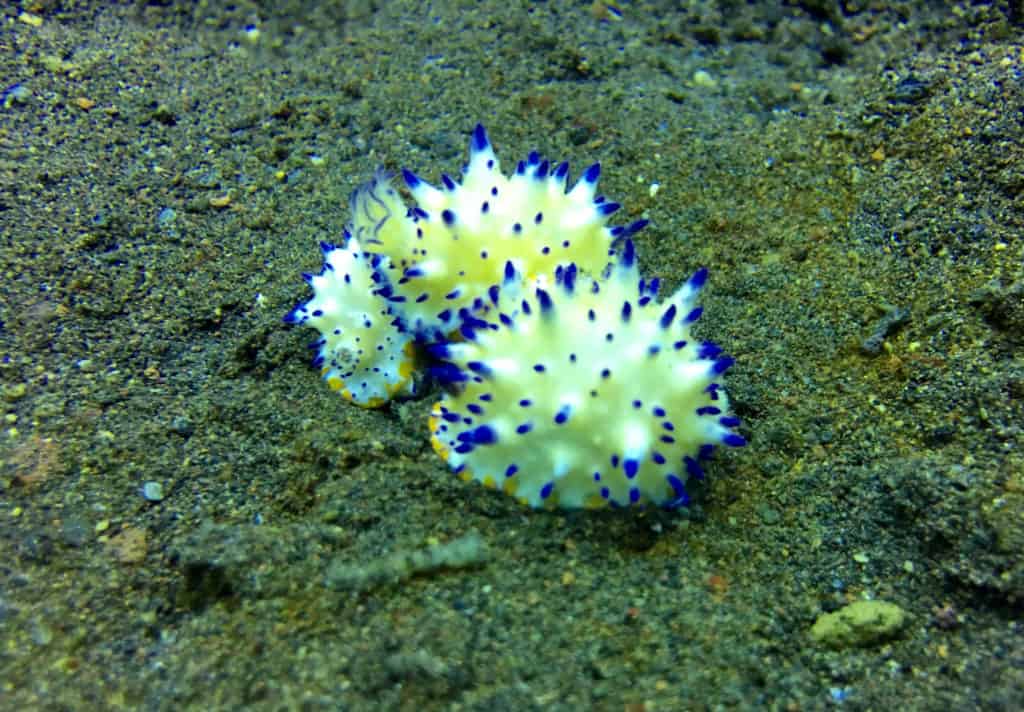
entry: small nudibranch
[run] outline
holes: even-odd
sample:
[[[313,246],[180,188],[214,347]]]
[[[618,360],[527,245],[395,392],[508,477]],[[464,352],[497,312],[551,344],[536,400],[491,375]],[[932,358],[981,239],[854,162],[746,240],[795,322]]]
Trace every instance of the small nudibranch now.
[[[344,247],[321,242],[324,259],[324,269],[317,275],[303,274],[315,294],[310,300],[295,307],[283,319],[287,323],[307,325],[318,330],[321,336],[309,346],[317,351],[314,362],[331,388],[353,403],[365,407],[379,407],[395,396],[412,394],[414,362],[413,337],[402,329],[397,315],[388,301],[376,293],[382,280],[381,272],[385,258],[363,252],[357,238],[347,235]]]
[[[719,444],[740,447],[746,442],[736,431],[740,421],[730,414],[721,376],[732,363],[714,343],[694,340],[689,329],[702,313],[695,300],[709,273],[702,268],[665,301],[657,301],[658,279],[646,281],[639,275],[632,241],[628,239],[601,279],[582,274],[575,265],[558,268],[549,288],[527,286],[512,260],[507,262],[487,316],[466,321],[461,330],[462,341],[435,344],[430,351],[443,362],[434,372],[453,387],[434,408],[429,422],[434,450],[466,481],[474,479],[510,494],[529,506],[573,508],[646,503],[670,508],[687,504],[686,480],[703,477],[701,464]]]

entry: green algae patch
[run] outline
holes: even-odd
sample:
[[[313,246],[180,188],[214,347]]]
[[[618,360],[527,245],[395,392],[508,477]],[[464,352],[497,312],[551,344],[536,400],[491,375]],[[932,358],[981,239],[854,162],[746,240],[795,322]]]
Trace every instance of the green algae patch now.
[[[898,605],[882,601],[858,601],[834,612],[821,615],[811,628],[810,635],[818,643],[834,649],[840,649],[852,647],[867,647],[895,636],[903,627],[906,621],[907,615]]]

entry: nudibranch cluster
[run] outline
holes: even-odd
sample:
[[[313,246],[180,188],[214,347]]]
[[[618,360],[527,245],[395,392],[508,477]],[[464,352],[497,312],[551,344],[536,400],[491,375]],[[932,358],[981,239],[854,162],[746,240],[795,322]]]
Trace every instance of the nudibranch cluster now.
[[[498,488],[531,506],[570,508],[651,504],[669,508],[687,504],[686,481],[703,477],[702,464],[719,444],[736,447],[746,444],[729,409],[721,378],[732,363],[713,342],[695,340],[689,329],[702,313],[696,299],[709,274],[702,268],[666,300],[658,300],[659,279],[641,277],[632,235],[647,225],[646,219],[611,227],[607,220],[620,206],[595,192],[601,166],[592,164],[570,188],[568,163],[553,164],[533,152],[506,177],[483,127],[473,131],[469,159],[460,181],[443,174],[438,188],[408,170],[401,175],[414,203],[410,208],[388,176],[380,173],[351,196],[352,218],[341,245],[322,243],[324,267],[319,275],[304,275],[315,295],[289,312],[284,320],[318,329],[316,362],[330,386],[359,406],[378,407],[392,398],[413,393],[417,366],[421,364],[446,390],[429,417],[430,440],[435,450],[462,479]]]

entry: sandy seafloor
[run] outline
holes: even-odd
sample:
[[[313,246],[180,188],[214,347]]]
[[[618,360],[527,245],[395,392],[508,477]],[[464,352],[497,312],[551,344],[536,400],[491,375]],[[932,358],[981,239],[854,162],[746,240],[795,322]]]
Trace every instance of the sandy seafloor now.
[[[91,2],[29,0],[4,4],[0,21],[0,388],[0,708],[12,710],[718,710],[1020,710],[1024,696],[1024,276],[1024,51],[1020,2],[621,2],[618,21],[599,3]],[[425,418],[438,391],[368,412],[330,393],[309,363],[310,330],[284,326],[282,314],[309,295],[299,273],[319,270],[318,240],[337,240],[347,219],[347,195],[378,168],[410,167],[431,180],[459,170],[475,122],[484,121],[506,167],[533,148],[580,168],[601,160],[603,192],[624,204],[619,223],[647,216],[652,225],[637,236],[643,269],[672,289],[702,264],[711,269],[699,330],[737,358],[726,382],[749,447],[720,454],[687,512],[537,512],[452,476],[428,445]],[[902,613],[840,639],[811,637],[814,621],[858,601],[888,602]],[[392,557],[476,535],[485,547],[476,566],[411,572]]]

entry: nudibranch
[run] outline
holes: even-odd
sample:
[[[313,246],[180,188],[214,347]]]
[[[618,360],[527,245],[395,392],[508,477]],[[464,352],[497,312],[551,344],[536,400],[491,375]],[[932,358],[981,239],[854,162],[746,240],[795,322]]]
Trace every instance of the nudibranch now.
[[[346,399],[364,407],[378,407],[394,397],[412,393],[414,364],[413,337],[403,329],[392,305],[378,293],[386,258],[363,251],[357,238],[347,233],[343,247],[321,242],[324,264],[321,274],[304,276],[314,292],[312,299],[297,306],[284,317],[285,322],[310,326],[320,331],[320,337],[310,345],[317,353],[314,362],[331,388],[340,392]]]
[[[506,177],[483,126],[477,125],[472,135],[469,158],[459,182],[443,173],[440,187],[434,187],[407,169],[401,174],[415,204],[408,207],[389,177],[381,173],[353,194],[351,231],[369,250],[387,257],[393,268],[384,272],[391,277],[380,293],[395,304],[399,304],[405,325],[413,332],[436,339],[458,328],[465,316],[478,314],[487,309],[487,289],[501,281],[504,265],[510,261],[518,272],[530,280],[549,281],[559,266],[574,263],[581,272],[597,275],[606,265],[609,248],[641,229],[648,221],[640,219],[626,226],[608,226],[608,219],[620,206],[595,193],[601,164],[592,164],[570,188],[568,162],[554,163],[533,152]]]
[[[702,268],[663,303],[657,299],[658,279],[641,279],[632,240],[627,239],[601,276],[584,275],[574,263],[557,269],[547,288],[528,284],[514,261],[505,262],[500,286],[489,294],[490,311],[484,316],[466,320],[461,329],[462,340],[435,344],[430,350],[443,364],[434,370],[453,387],[434,407],[430,420],[433,447],[461,478],[499,489],[531,506],[572,508],[650,504],[671,508],[687,503],[687,480],[703,476],[701,464],[718,444],[736,447],[746,443],[736,431],[740,421],[729,412],[721,377],[733,362],[712,342],[694,340],[690,327],[702,314],[696,300],[709,272]]]

